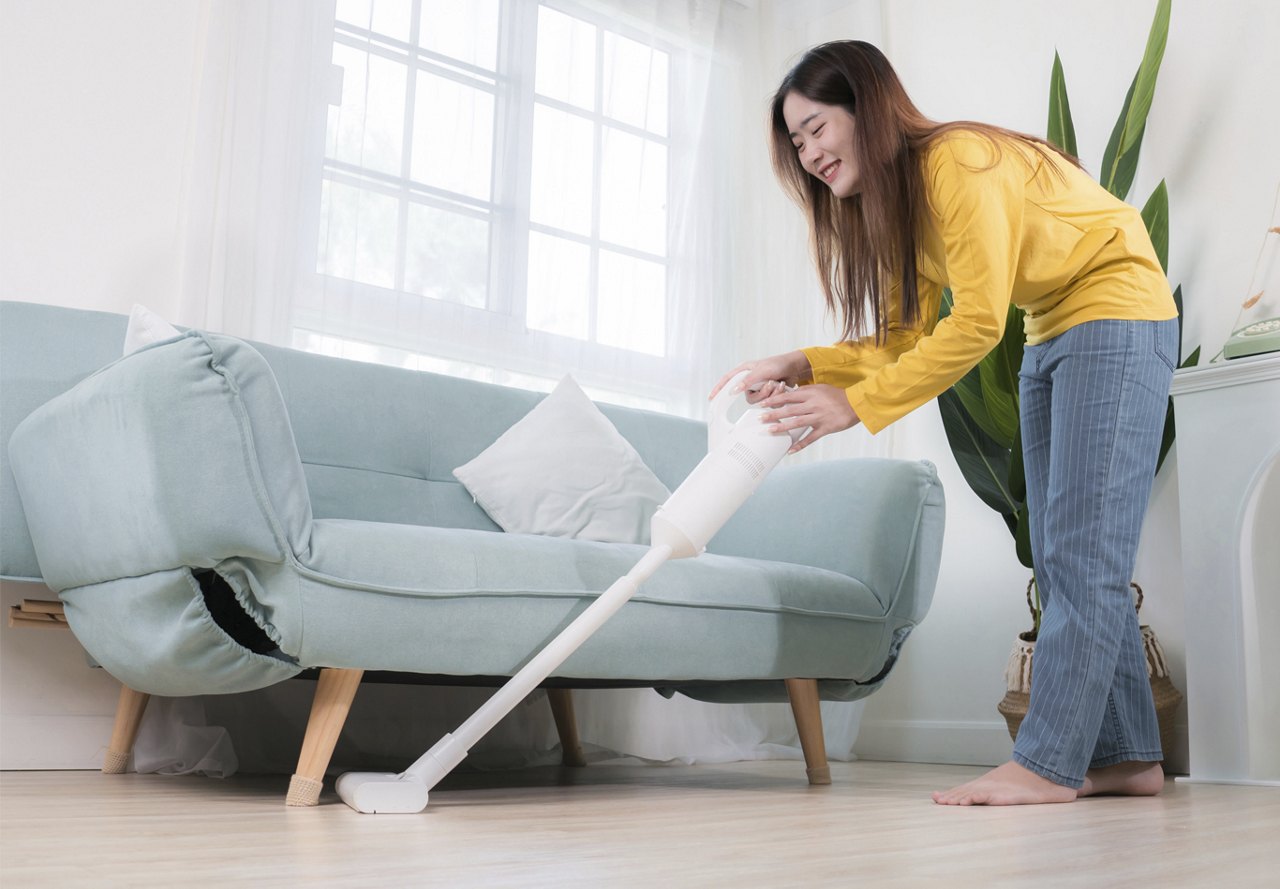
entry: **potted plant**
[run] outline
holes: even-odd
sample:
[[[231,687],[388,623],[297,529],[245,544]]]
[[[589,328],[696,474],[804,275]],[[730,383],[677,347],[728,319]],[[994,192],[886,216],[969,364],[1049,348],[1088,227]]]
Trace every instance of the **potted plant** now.
[[[1019,421],[1018,377],[1024,342],[1022,310],[1011,304],[1003,339],[975,368],[937,399],[949,445],[966,481],[980,499],[1003,517],[1012,535],[1018,560],[1032,572],[1026,598],[1032,615],[1032,628],[1018,636],[1006,673],[1008,692],[999,707],[1015,736],[1029,697],[1032,654],[1040,623],[1040,607],[1025,506],[1026,490]],[[1099,180],[1115,197],[1125,200],[1132,184],[1167,37],[1171,0],[1159,0],[1143,57],[1126,96],[1103,156]],[[1078,155],[1061,59],[1055,54],[1050,86],[1047,140],[1073,155]],[[1170,682],[1162,651],[1149,627],[1142,627],[1163,739],[1181,696]],[[1162,179],[1142,208],[1142,216],[1163,269],[1167,270],[1169,208],[1167,186]],[[1161,467],[1175,436],[1174,404],[1170,398],[1156,471]],[[944,289],[940,317],[946,317],[951,311],[951,292]],[[1181,339],[1182,298],[1180,285],[1173,293],[1179,312],[1179,343]],[[1193,366],[1199,361],[1199,347],[1179,367]]]

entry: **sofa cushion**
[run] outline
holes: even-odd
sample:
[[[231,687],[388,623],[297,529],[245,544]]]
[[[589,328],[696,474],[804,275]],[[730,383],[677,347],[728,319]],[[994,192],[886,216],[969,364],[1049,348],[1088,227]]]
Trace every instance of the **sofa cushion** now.
[[[553,391],[474,459],[455,469],[454,474],[503,531],[624,543],[649,543],[649,520],[670,493],[570,376],[566,376]]]
[[[297,675],[302,669],[285,658],[255,653],[232,640],[207,609],[199,584],[189,569],[177,569],[90,585],[61,593],[68,622],[79,641],[109,673],[131,688],[147,693],[177,696],[242,692],[265,687]]]
[[[285,409],[269,367],[253,347],[232,338],[190,332],[176,340],[147,346],[114,362],[32,412],[13,433],[8,452],[45,582],[55,591],[181,567],[210,567],[233,554],[280,560],[309,546],[311,514],[304,478]]]
[[[460,675],[509,675],[640,559],[645,547],[535,536],[339,520],[315,520],[311,556],[297,567],[304,628],[280,644],[303,663]],[[709,555],[663,564],[622,610],[555,674],[616,680],[761,679],[806,675],[858,678],[879,670],[886,612],[875,593],[855,578],[806,565]],[[294,590],[282,577],[290,568],[240,561],[220,567],[236,585]],[[708,644],[718,653],[707,659]]]

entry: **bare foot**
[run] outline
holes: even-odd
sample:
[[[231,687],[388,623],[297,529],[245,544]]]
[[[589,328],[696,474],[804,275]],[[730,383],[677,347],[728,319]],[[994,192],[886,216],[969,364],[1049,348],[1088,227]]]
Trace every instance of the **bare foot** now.
[[[1105,794],[1152,796],[1161,792],[1164,781],[1164,773],[1160,763],[1152,762],[1128,761],[1101,768],[1090,769],[1087,773],[1084,784],[1077,795],[1081,797]]]
[[[1076,799],[1077,791],[1073,788],[1054,783],[1011,761],[994,769],[975,780],[945,792],[932,793],[933,802],[943,805],[1020,805],[1070,802]]]

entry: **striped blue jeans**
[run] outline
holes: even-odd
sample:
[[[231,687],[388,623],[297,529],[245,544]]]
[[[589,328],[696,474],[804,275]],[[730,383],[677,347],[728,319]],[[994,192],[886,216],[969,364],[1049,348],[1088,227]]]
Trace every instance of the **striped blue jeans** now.
[[[1081,787],[1087,770],[1127,761],[1161,761],[1162,751],[1137,617],[1129,586],[1154,473],[1178,343],[1177,319],[1162,322],[1109,320],[1085,322],[1041,344],[1026,347],[1020,377],[1021,423],[1032,547],[1043,612],[1034,657],[1029,709],[1016,738],[1013,760],[1061,786]]]

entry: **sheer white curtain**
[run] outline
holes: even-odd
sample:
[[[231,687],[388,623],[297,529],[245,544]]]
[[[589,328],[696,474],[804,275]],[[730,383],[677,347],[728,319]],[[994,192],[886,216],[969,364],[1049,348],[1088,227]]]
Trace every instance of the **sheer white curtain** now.
[[[292,304],[300,273],[299,247],[301,234],[314,226],[310,216],[320,149],[314,134],[323,123],[323,98],[327,94],[325,52],[331,40],[331,17],[324,4],[301,0],[202,0],[196,72],[180,212],[181,290],[175,322],[269,342],[286,342],[290,336]]]
[[[803,218],[782,196],[768,166],[765,123],[768,98],[790,61],[809,44],[865,27],[867,3],[644,0],[339,0],[335,2],[207,2],[184,207],[184,290],[179,322],[333,354],[546,389],[569,372],[596,398],[697,416],[711,382],[739,360],[833,339],[809,260]],[[714,705],[637,689],[577,692],[581,735],[588,749],[660,760],[713,761],[801,756],[788,705]],[[139,739],[139,760],[163,771],[234,772],[223,736],[203,729],[206,717],[230,729],[245,769],[288,769],[306,714],[309,684],[289,683],[263,692],[156,707]],[[352,757],[408,757],[465,718],[489,691],[388,686],[363,689],[343,738]],[[490,762],[548,762],[555,735],[546,706],[531,700],[476,751]],[[829,756],[850,759],[862,704],[823,704]],[[803,459],[886,453],[886,439],[853,432],[808,449]],[[272,723],[296,726],[281,745],[258,729]]]

